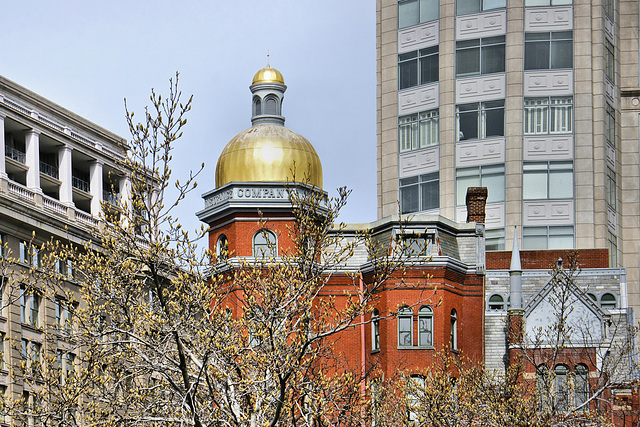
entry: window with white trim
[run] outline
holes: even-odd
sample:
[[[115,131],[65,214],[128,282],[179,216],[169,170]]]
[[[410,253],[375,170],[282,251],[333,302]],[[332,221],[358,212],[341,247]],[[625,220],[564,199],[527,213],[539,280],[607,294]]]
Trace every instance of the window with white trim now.
[[[505,35],[478,39],[457,41],[456,44],[456,77],[462,77],[482,75],[503,72],[505,71]]]
[[[433,347],[433,310],[428,306],[424,306],[419,309],[418,315],[418,345],[422,347]]]
[[[478,103],[460,104],[456,106],[456,135],[457,141],[480,139],[504,136],[504,100],[497,100]]]
[[[20,263],[30,266],[34,267],[38,267],[38,249],[32,245],[28,242],[22,241],[20,244]]]
[[[21,323],[36,327],[40,326],[40,316],[41,296],[38,292],[24,286],[21,286],[20,298],[21,310]]]
[[[575,407],[578,408],[589,400],[589,372],[588,367],[584,364],[577,364],[574,369],[574,385],[575,403]],[[589,409],[586,407],[581,409],[582,411]]]
[[[487,203],[503,202],[505,199],[505,167],[503,163],[499,165],[493,165],[479,166],[467,168],[460,168],[456,170],[456,202],[457,206],[463,206],[466,202],[466,195],[468,187],[486,187],[488,192],[487,195]]]
[[[76,357],[74,353],[57,350],[56,355],[56,361],[59,374],[59,379],[61,384],[65,384],[75,378],[75,361]]]
[[[573,2],[573,0],[525,0],[525,6],[529,7],[532,6],[552,6],[571,5]]]
[[[439,0],[398,0],[398,27],[399,29],[439,19]]]
[[[398,55],[398,82],[400,90],[430,83],[437,82],[439,78],[439,46],[433,46],[415,51],[404,53]]]
[[[490,311],[503,311],[505,308],[504,298],[499,294],[494,294],[490,296],[488,303],[488,307]]]
[[[72,335],[73,329],[73,312],[75,308],[74,304],[62,299],[58,298],[55,300],[56,330],[63,335],[68,336]]]
[[[25,374],[29,376],[36,377],[41,373],[42,349],[42,345],[39,343],[25,339],[21,339],[21,350],[23,365],[25,369]]]
[[[500,228],[498,229],[489,229],[485,230],[485,249],[488,251],[496,251],[505,250],[505,228]]]
[[[545,32],[525,33],[524,66],[525,70],[556,69],[569,69],[573,68],[573,31],[559,31],[557,32]]]
[[[219,261],[223,261],[227,259],[229,254],[229,247],[228,240],[225,234],[221,234],[218,238],[216,245],[216,256]]]
[[[523,164],[523,199],[528,200],[551,199],[568,199],[573,198],[573,161],[549,161],[547,162],[527,162]]]
[[[399,149],[401,153],[431,147],[439,144],[439,114],[437,109],[406,116],[399,117],[398,125],[399,137]]]
[[[380,350],[380,317],[378,309],[374,309],[372,313],[371,327],[372,343],[372,351]]]
[[[400,179],[400,201],[401,213],[404,214],[435,209],[439,208],[439,172],[435,172],[427,174]]]
[[[401,307],[398,312],[398,347],[409,347],[413,346],[413,312],[410,308],[406,307]]]
[[[611,310],[611,309],[615,309],[617,306],[616,298],[614,294],[610,293],[604,293],[600,298],[600,305],[602,309]]]
[[[278,256],[277,238],[274,232],[270,230],[266,229],[262,229],[255,233],[253,240],[253,253],[254,257],[263,257]]]
[[[558,134],[567,133],[571,133],[573,128],[573,97],[544,97],[540,98],[524,98],[524,117],[523,122],[525,135]]]
[[[454,309],[452,309],[450,319],[450,346],[451,350],[458,350],[458,320],[457,311]]]
[[[507,0],[456,0],[456,15],[461,15],[475,13],[497,9],[506,7]]]
[[[574,249],[574,226],[534,226],[532,227],[523,227],[522,231],[523,235],[522,242],[523,250],[554,249]]]
[[[569,379],[569,368],[565,365],[557,365],[554,370],[555,377],[554,378],[554,396],[555,406],[557,410],[564,412],[569,409],[570,390]]]

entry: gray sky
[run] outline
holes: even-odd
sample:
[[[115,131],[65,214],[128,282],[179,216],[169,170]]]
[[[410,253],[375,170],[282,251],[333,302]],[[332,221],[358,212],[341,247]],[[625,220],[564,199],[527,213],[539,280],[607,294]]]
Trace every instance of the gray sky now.
[[[371,0],[208,0],[126,0],[95,1],[83,0],[4,1],[1,21],[3,38],[0,74],[119,135],[129,139],[124,115],[123,98],[127,98],[130,108],[141,114],[152,88],[165,94],[169,78],[179,71],[183,95],[194,94],[194,99],[185,133],[174,153],[174,178],[182,177],[205,161],[205,168],[195,193],[188,198],[179,213],[181,221],[189,230],[200,226],[194,212],[203,208],[201,194],[213,188],[216,160],[227,142],[236,134],[249,127],[251,95],[248,88],[255,72],[266,65],[266,54],[269,49],[271,66],[281,71],[288,87],[283,108],[287,126],[307,138],[315,146],[323,165],[325,191],[335,195],[335,187],[346,185],[354,191],[340,219],[346,222],[366,222],[376,219],[375,24],[375,2]]]

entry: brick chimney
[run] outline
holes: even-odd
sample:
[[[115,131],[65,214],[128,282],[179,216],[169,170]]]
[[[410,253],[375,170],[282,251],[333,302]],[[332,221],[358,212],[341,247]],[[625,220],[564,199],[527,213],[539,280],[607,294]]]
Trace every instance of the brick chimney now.
[[[487,187],[468,187],[466,196],[467,216],[467,222],[485,223],[486,214],[485,209],[488,192]]]

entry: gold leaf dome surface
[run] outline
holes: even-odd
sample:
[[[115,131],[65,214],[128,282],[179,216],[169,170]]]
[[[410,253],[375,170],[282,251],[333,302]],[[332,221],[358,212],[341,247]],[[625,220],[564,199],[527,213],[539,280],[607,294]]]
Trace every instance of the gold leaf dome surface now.
[[[268,83],[273,82],[277,83],[284,84],[284,80],[283,76],[280,71],[267,65],[266,67],[261,69],[254,75],[253,79],[252,84],[263,83]]]
[[[309,178],[309,183],[322,189],[322,168],[320,160],[314,148],[307,139],[283,126],[274,124],[261,124],[255,125],[232,138],[223,150],[218,160],[216,171],[216,189],[230,182],[280,182],[293,181],[293,172],[295,167],[295,181],[303,182],[305,177]]]

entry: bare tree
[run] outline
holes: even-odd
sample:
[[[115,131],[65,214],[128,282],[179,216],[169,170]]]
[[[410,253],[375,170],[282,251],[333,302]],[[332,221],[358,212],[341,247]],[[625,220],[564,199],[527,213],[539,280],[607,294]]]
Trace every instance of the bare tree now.
[[[150,108],[145,112],[142,123],[136,123],[132,111],[126,114],[132,136],[129,158],[121,165],[129,174],[130,187],[122,189],[123,197],[116,208],[105,206],[105,227],[95,230],[92,240],[81,246],[53,241],[40,248],[44,261],[19,280],[51,303],[56,299],[65,301],[64,326],[60,320],[46,329],[47,345],[11,368],[15,376],[25,383],[30,395],[6,401],[5,408],[16,422],[38,422],[44,425],[108,425],[276,426],[360,425],[365,401],[362,387],[366,374],[337,351],[336,342],[342,333],[361,323],[386,280],[395,274],[401,283],[401,246],[388,241],[383,255],[371,253],[371,266],[364,281],[361,272],[340,270],[359,246],[381,251],[366,232],[347,241],[335,221],[350,192],[340,188],[337,197],[327,199],[326,194],[303,183],[291,183],[288,188],[294,221],[288,232],[292,247],[275,258],[267,247],[261,257],[251,260],[200,252],[194,242],[208,231],[203,228],[193,238],[172,215],[178,203],[195,188],[198,172],[190,173],[184,182],[173,181],[170,165],[172,152],[182,133],[192,98],[182,101],[177,74],[166,98],[152,91]],[[60,276],[60,264],[73,264],[73,291]],[[328,291],[327,283],[340,274],[340,291]],[[177,196],[168,202],[172,185]]]

